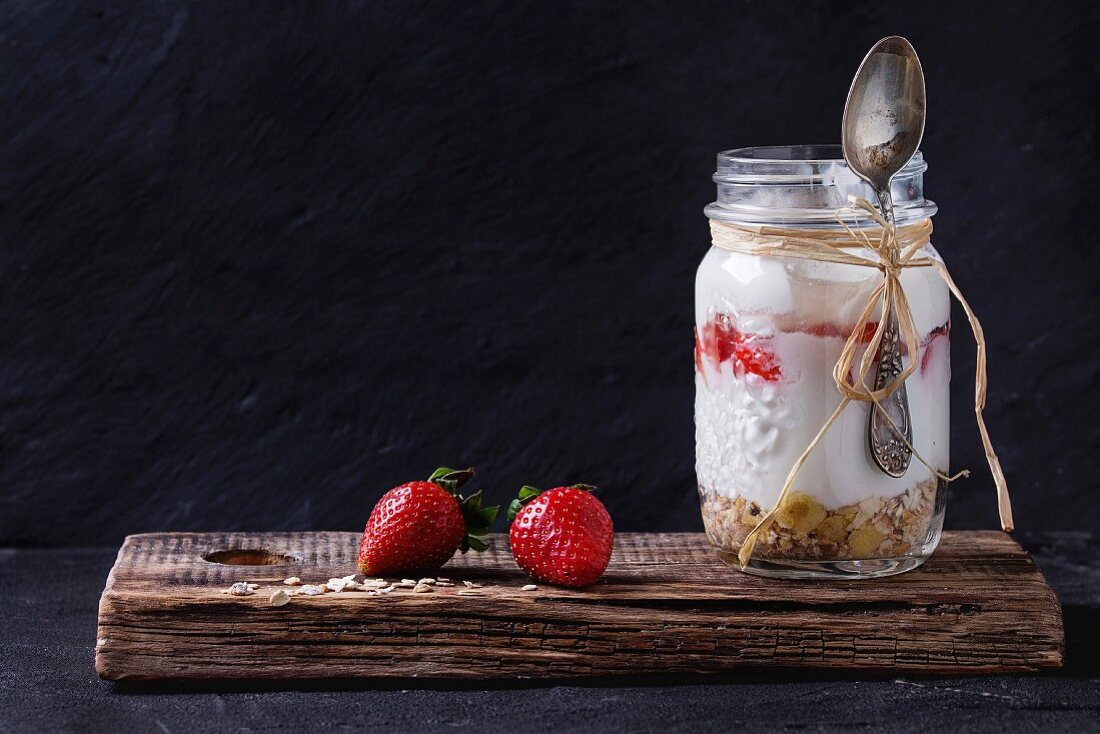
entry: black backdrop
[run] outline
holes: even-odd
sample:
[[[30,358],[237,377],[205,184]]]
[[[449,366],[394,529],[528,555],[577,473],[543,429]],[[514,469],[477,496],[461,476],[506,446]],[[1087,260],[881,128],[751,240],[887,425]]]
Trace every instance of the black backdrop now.
[[[699,529],[693,472],[692,278],[709,239],[702,207],[713,198],[714,153],[753,144],[836,142],[847,83],[866,49],[883,34],[907,34],[923,56],[929,93],[927,193],[941,205],[935,240],[987,328],[992,389],[987,416],[1013,490],[1020,528],[1092,528],[1098,465],[1096,176],[1097,80],[1095,22],[1084,5],[1008,2],[989,12],[972,3],[766,3],[257,3],[6,3],[0,14],[0,544],[116,543],[125,533],[154,530],[359,528],[382,491],[444,463],[476,465],[488,495],[502,501],[522,483],[596,482],[620,530]],[[975,475],[953,487],[947,522],[954,527],[995,527],[995,502],[971,414],[973,349],[962,326],[954,331],[953,458]]]

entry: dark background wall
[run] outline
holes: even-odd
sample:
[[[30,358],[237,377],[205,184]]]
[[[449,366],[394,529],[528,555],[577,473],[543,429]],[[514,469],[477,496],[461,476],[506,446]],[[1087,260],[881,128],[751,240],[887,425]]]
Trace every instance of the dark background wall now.
[[[699,529],[693,474],[692,278],[709,239],[702,207],[713,198],[713,156],[721,149],[757,144],[835,142],[850,77],[870,44],[891,32],[909,36],[923,57],[929,93],[927,193],[941,205],[935,240],[987,328],[992,388],[987,416],[1013,490],[1020,528],[1093,528],[1098,464],[1096,171],[1097,87],[1096,23],[1083,3],[944,3],[712,3],[191,3],[6,3],[0,17],[0,544],[117,543],[125,533],[153,530],[359,528],[382,491],[444,463],[477,465],[487,494],[502,501],[522,483],[597,482],[620,529]],[[995,527],[995,503],[971,413],[973,348],[963,327],[954,331],[953,457],[975,476],[954,486],[947,521],[954,527]]]

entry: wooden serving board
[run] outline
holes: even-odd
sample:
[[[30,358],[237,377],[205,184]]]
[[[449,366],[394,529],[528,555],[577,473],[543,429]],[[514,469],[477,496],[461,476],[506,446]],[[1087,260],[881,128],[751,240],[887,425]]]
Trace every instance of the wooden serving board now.
[[[489,552],[456,557],[439,573],[459,583],[424,594],[405,589],[375,597],[359,591],[295,597],[285,606],[273,607],[268,598],[291,575],[313,584],[354,572],[358,535],[352,532],[239,534],[148,534],[127,537],[110,574],[100,604],[96,668],[106,679],[291,679],[332,677],[539,678],[655,673],[711,673],[749,667],[833,668],[879,672],[994,673],[1059,667],[1063,662],[1064,640],[1060,605],[1035,564],[1017,543],[1001,532],[945,533],[939,551],[919,570],[886,579],[849,581],[784,581],[745,575],[722,564],[701,534],[619,534],[609,569],[599,584],[581,591],[540,585],[536,591],[520,590],[529,581],[509,557],[506,535],[495,535]],[[284,565],[241,566],[204,560],[236,561],[249,549],[262,549]],[[255,596],[226,596],[220,591],[239,580],[262,584]],[[484,585],[481,596],[458,595],[462,578]]]

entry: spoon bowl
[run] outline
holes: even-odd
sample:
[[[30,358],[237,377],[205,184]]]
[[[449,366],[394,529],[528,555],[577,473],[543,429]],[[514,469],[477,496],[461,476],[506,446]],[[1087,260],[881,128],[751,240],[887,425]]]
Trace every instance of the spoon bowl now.
[[[877,193],[884,189],[888,192],[889,181],[915,154],[923,136],[925,121],[925,83],[921,64],[913,46],[905,38],[894,36],[881,39],[867,54],[856,73],[849,91],[842,121],[842,136],[844,157],[851,170],[868,182]]]

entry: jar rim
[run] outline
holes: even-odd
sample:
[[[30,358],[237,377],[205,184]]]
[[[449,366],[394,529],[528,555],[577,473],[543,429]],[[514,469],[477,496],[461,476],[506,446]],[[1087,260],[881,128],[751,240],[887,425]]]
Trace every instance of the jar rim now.
[[[720,152],[717,157],[717,169],[712,178],[718,184],[718,200],[706,207],[707,217],[734,222],[819,226],[838,226],[836,210],[845,206],[849,195],[857,195],[877,203],[877,198],[871,187],[851,171],[843,158],[841,145],[788,145],[744,147]],[[899,225],[930,218],[937,210],[935,203],[923,198],[923,175],[928,166],[921,152],[917,151],[912,158],[894,177],[891,188],[896,220]],[[855,220],[870,220],[861,212],[851,215]]]
[[[847,171],[848,167],[839,144],[823,144],[819,145],[785,145],[745,147],[723,151],[718,154],[718,169],[714,176],[715,180],[760,180],[764,177],[788,176],[797,181],[805,181],[807,175],[816,176],[838,166]],[[896,176],[903,177],[927,170],[927,165],[919,149]]]

